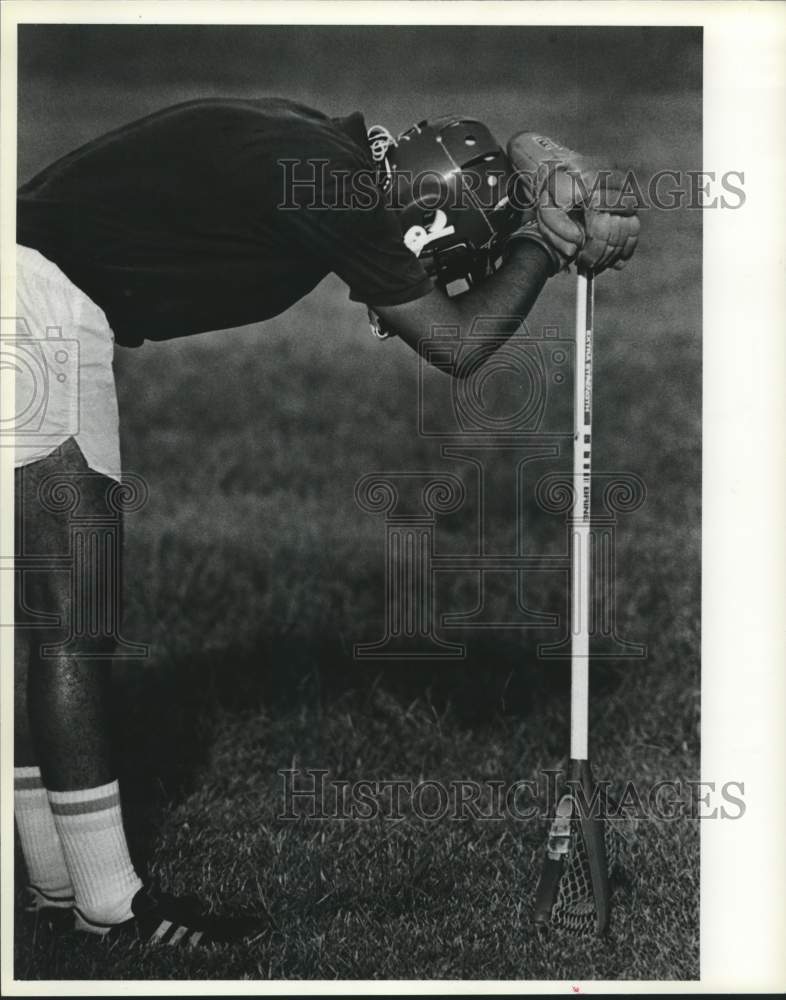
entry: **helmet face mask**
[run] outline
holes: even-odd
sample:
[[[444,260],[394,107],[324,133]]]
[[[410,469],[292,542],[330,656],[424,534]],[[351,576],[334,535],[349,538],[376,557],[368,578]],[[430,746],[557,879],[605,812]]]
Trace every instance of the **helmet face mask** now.
[[[388,176],[386,185],[388,204],[398,212],[405,244],[417,255],[425,267],[450,294],[457,294],[492,273],[498,265],[503,239],[517,227],[519,214],[510,204],[508,193],[514,174],[506,154],[485,125],[477,120],[458,116],[446,116],[429,122],[423,121],[402,133],[386,150]]]

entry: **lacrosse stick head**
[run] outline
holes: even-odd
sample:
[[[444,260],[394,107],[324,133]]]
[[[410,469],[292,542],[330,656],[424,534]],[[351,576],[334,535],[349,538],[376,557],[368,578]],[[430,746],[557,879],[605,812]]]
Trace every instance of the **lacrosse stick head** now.
[[[595,784],[588,760],[574,760],[570,762],[569,777],[565,790],[558,801],[547,839],[544,864],[536,895],[534,921],[540,927],[557,927],[578,935],[601,935],[607,930],[610,914],[610,878],[619,870],[624,842],[607,817],[609,813],[608,799],[603,787]]]

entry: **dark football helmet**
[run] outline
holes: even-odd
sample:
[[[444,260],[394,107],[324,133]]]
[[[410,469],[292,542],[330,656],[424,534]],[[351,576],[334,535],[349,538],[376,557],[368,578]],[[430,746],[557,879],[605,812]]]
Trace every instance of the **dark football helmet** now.
[[[426,269],[452,294],[458,294],[497,269],[504,238],[518,226],[520,213],[512,207],[508,195],[515,174],[505,152],[485,125],[478,120],[457,115],[449,115],[415,125],[394,139],[382,129],[370,129],[369,138],[374,159],[385,167],[382,182],[390,206],[398,212],[405,244],[419,257]]]

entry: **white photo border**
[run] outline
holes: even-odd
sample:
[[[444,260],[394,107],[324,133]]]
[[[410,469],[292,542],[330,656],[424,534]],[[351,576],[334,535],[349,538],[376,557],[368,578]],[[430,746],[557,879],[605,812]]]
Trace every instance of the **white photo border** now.
[[[21,23],[290,23],[636,25],[702,25],[704,30],[704,164],[745,171],[746,204],[738,212],[705,212],[703,313],[702,776],[730,775],[745,782],[746,815],[735,823],[701,824],[701,979],[687,982],[591,982],[588,991],[615,993],[779,992],[786,987],[784,814],[786,798],[776,781],[778,765],[786,761],[786,640],[782,623],[786,597],[786,433],[786,282],[786,215],[783,185],[786,133],[786,4],[687,2],[405,2],[244,2],[116,0],[56,2],[47,0],[7,0],[2,6],[0,109],[3,154],[0,163],[2,304],[15,301],[16,81],[16,26]],[[309,994],[513,994],[570,992],[571,983],[523,981],[124,982],[123,992],[158,995]],[[12,683],[12,630],[0,629],[2,729],[0,778],[2,885],[10,886],[13,874]],[[2,990],[7,995],[109,995],[119,991],[116,981],[27,982],[13,979],[13,893],[4,891],[0,905]],[[1,552],[13,552],[11,459],[7,449],[0,449]],[[8,622],[13,614],[9,573],[0,573],[0,614]],[[755,345],[747,365],[741,364],[740,343]],[[13,414],[13,397],[5,393],[3,415]]]

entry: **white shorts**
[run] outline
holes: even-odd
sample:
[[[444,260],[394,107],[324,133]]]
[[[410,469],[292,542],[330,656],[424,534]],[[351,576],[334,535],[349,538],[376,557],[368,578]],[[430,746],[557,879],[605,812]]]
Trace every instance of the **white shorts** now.
[[[120,480],[119,421],[113,367],[114,336],[104,312],[64,274],[57,266],[34,249],[17,246],[17,310],[15,335],[9,338],[3,330],[3,352],[15,370],[15,399],[13,429],[15,466],[24,466],[42,458],[73,436],[90,468],[107,476]]]

